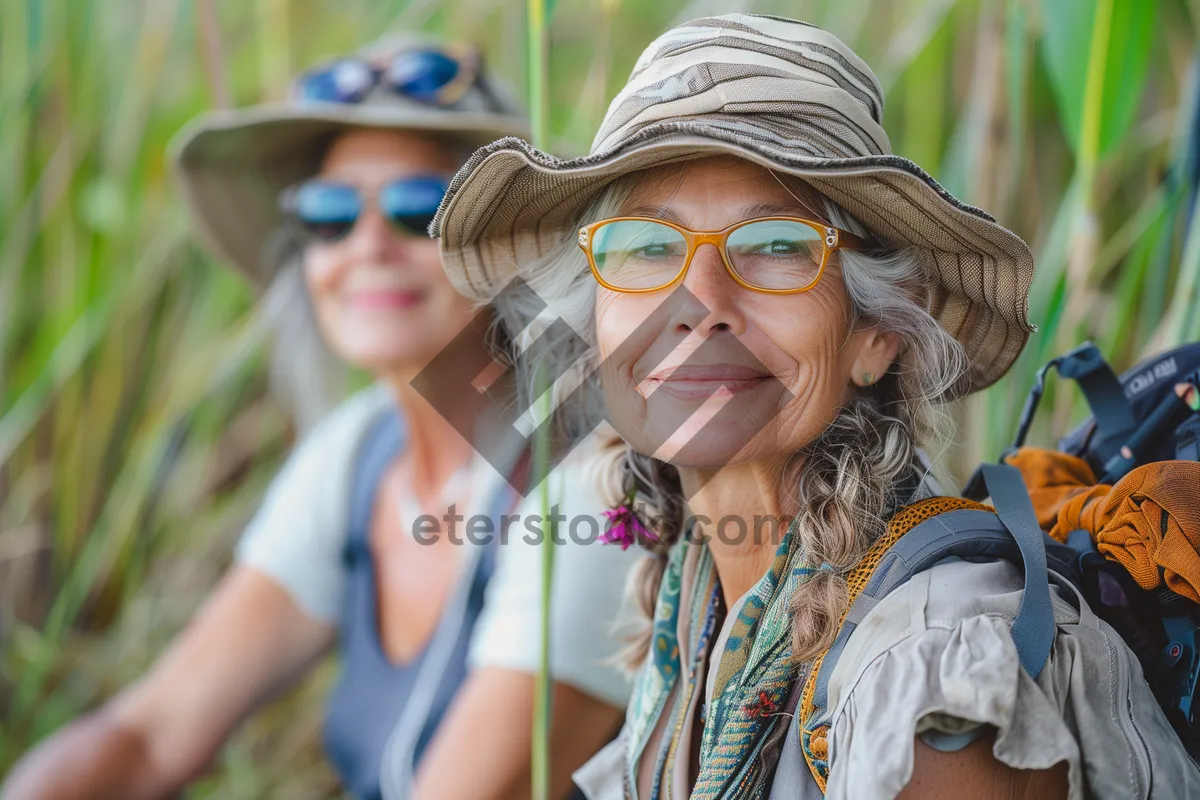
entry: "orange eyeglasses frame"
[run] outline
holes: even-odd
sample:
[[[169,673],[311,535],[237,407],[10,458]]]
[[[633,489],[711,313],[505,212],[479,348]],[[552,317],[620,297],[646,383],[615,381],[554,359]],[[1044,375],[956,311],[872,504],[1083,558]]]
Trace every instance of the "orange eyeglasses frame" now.
[[[579,228],[577,242],[586,255],[594,278],[603,286],[612,291],[635,294],[655,292],[671,287],[684,280],[699,246],[710,243],[717,248],[728,273],[736,283],[748,290],[770,294],[796,294],[811,290],[820,282],[832,252],[840,249],[855,250],[866,249],[867,243],[861,237],[822,223],[797,217],[783,216],[768,216],[744,220],[717,231],[698,231],[661,219],[645,217],[617,217],[601,220]],[[823,251],[817,275],[808,285],[794,289],[770,289],[750,284],[739,275],[730,261],[727,250],[728,237],[735,231],[750,224],[770,221],[788,221],[802,224],[815,230],[821,237]],[[592,251],[594,232],[604,225],[623,221],[651,222],[667,226],[683,235],[688,248],[681,271],[670,281],[657,287],[635,289],[621,288],[608,283],[601,275]]]

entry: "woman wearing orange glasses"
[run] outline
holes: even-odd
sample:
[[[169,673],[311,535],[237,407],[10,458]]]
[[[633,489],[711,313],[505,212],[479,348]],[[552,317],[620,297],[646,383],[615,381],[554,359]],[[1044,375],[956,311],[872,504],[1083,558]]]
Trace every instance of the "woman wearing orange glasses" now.
[[[528,798],[534,678],[540,656],[540,552],[533,544],[548,532],[537,502],[520,503],[529,464],[523,441],[502,415],[511,405],[512,378],[492,374],[485,392],[477,390],[489,320],[449,286],[426,228],[465,152],[497,135],[523,132],[526,124],[469,51],[407,36],[319,68],[300,78],[294,101],[205,117],[182,135],[176,161],[194,222],[205,243],[248,275],[284,313],[277,372],[291,377],[291,400],[302,411],[320,397],[321,377],[297,349],[315,323],[325,347],[374,376],[376,384],[342,404],[305,438],[274,482],[239,546],[234,564],[190,625],[144,677],[98,711],[56,733],[18,765],[2,792],[6,800],[171,797],[203,769],[232,730],[255,709],[304,674],[336,644],[342,673],[329,701],[324,736],[327,751],[347,790],[358,798]],[[629,688],[611,660],[622,643],[613,629],[633,552],[584,546],[604,521],[587,468],[595,450],[584,447],[550,476],[564,531],[583,518],[582,536],[559,536],[552,614],[554,788],[559,797],[570,787],[569,773],[615,733]],[[498,529],[509,518],[505,543]]]
[[[1053,583],[1045,601],[1052,630],[1044,667],[1027,671],[1013,625],[1024,589],[1020,565],[977,557],[937,560],[882,597],[864,592],[883,551],[922,521],[956,509],[995,520],[987,509],[940,494],[920,449],[948,439],[943,402],[998,381],[1017,358],[1032,329],[1026,312],[1034,264],[1025,243],[985,214],[954,199],[917,165],[892,154],[882,124],[882,92],[868,66],[835,37],[813,26],[777,17],[730,15],[686,22],[651,43],[609,109],[589,156],[564,162],[510,137],[481,148],[457,177],[434,222],[450,280],[473,298],[487,298],[514,273],[591,340],[539,355],[594,364],[593,382],[628,449],[609,500],[624,535],[653,553],[639,582],[648,631],[635,660],[640,668],[621,737],[589,762],[577,779],[592,800],[756,798],[1168,798],[1196,796],[1200,775],[1164,717],[1127,646],[1067,589]],[[536,304],[508,291],[497,298],[502,318],[519,331]],[[555,366],[524,359],[518,366],[555,373]]]

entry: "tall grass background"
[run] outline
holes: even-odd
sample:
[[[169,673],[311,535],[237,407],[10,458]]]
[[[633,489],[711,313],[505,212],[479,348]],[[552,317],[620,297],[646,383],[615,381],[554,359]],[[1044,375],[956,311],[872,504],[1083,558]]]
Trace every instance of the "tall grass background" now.
[[[32,743],[137,677],[186,620],[229,562],[231,546],[297,434],[297,426],[267,387],[270,320],[246,285],[192,244],[164,159],[166,142],[188,119],[206,110],[283,97],[293,72],[390,30],[423,29],[482,44],[493,68],[517,87],[527,82],[525,3],[513,0],[8,0],[0,4],[0,776]],[[1122,367],[1157,349],[1200,337],[1200,228],[1191,212],[1197,172],[1197,0],[1112,0],[691,0],[561,0],[549,4],[549,147],[563,156],[585,152],[605,108],[644,45],[672,23],[713,13],[748,11],[799,17],[832,30],[871,63],[887,91],[885,121],[895,152],[915,159],[958,196],[987,209],[1030,242],[1038,259],[1031,314],[1041,329],[1009,378],[956,408],[962,445],[945,456],[959,474],[1005,445],[1033,372],[1046,358],[1091,337]],[[331,665],[310,682],[241,729],[190,796],[198,798],[322,797],[338,795],[318,752],[320,699]],[[1034,440],[1051,441],[1084,413],[1073,392],[1055,390],[1035,430]]]

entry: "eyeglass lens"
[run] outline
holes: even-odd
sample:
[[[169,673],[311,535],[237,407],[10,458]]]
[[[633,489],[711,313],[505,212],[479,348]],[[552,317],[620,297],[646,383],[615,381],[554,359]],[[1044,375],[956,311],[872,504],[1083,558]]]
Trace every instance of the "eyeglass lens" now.
[[[824,253],[822,235],[811,226],[791,220],[762,220],[746,224],[730,232],[726,240],[725,254],[735,273],[749,285],[770,290],[794,290],[808,288],[818,278]],[[591,239],[591,252],[597,270],[604,281],[617,288],[634,290],[658,288],[672,283],[684,268],[688,249],[684,234],[668,225],[648,220],[615,220],[594,230]]]

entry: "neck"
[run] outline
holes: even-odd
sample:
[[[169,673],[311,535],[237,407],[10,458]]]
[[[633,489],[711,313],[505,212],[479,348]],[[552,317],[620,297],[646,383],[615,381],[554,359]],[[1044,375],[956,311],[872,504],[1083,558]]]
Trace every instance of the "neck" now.
[[[753,587],[768,570],[787,527],[794,505],[780,496],[784,463],[754,461],[723,467],[716,471],[680,469],[682,489],[688,500],[688,513],[695,516],[699,533],[704,536],[713,558],[727,609]]]
[[[390,376],[383,381],[391,390],[398,412],[404,420],[407,436],[405,455],[409,461],[413,478],[413,490],[420,496],[434,493],[447,483],[453,474],[471,459],[473,449],[469,441],[470,431],[460,431],[437,409],[409,384],[408,380],[394,380]]]
[[[405,456],[411,468],[413,490],[420,496],[435,494],[464,465],[476,454],[474,440],[478,438],[480,425],[486,416],[491,402],[489,394],[471,390],[471,382],[477,376],[465,374],[474,368],[465,358],[461,369],[440,370],[436,386],[426,385],[429,381],[419,382],[420,390],[414,387],[414,381],[423,369],[423,365],[399,367],[377,374],[378,379],[389,387],[399,413],[405,421],[407,436]]]

